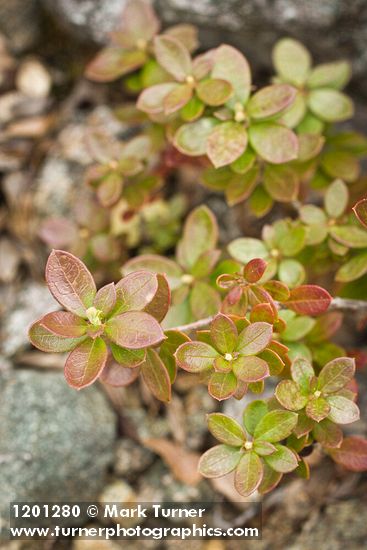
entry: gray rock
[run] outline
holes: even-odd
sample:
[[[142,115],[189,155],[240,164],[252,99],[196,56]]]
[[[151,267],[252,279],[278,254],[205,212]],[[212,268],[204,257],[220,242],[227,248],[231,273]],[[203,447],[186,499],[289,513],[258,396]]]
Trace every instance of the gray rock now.
[[[28,370],[16,370],[9,373],[0,373],[0,514],[1,518],[7,517],[10,501],[81,501],[96,500],[104,484],[106,469],[113,460],[113,451],[116,427],[116,419],[104,395],[95,387],[88,388],[78,393],[68,387],[61,373],[39,372]]]
[[[154,459],[154,454],[132,439],[125,438],[118,441],[116,448],[114,466],[114,473],[128,479],[134,479],[138,473],[143,471],[153,463]]]

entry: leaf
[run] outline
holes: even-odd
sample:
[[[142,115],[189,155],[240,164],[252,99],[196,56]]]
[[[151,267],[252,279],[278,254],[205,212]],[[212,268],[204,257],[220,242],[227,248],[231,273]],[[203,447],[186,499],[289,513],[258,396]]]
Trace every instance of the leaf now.
[[[287,322],[287,326],[282,334],[282,338],[286,341],[291,342],[297,341],[302,339],[311,331],[315,324],[316,320],[310,317],[306,316],[299,316]]]
[[[86,334],[88,325],[86,321],[70,312],[61,311],[57,311],[46,314],[39,322],[46,330],[58,336],[69,338],[78,338]]]
[[[149,114],[158,114],[164,112],[164,101],[168,94],[177,88],[177,83],[167,82],[166,83],[158,84],[145,89],[139,96],[137,100],[136,107],[140,110]]]
[[[339,395],[329,396],[326,398],[328,403],[330,407],[330,412],[328,416],[329,419],[338,424],[348,424],[357,421],[360,417],[360,413],[357,405],[352,401],[344,397]]]
[[[165,34],[172,36],[178,40],[191,52],[195,51],[199,47],[198,38],[198,30],[194,25],[188,24],[183,23],[172,26],[165,30]]]
[[[251,88],[251,75],[250,68],[246,59],[238,50],[228,45],[222,45],[215,50],[214,56],[212,73],[211,74],[212,78],[218,78],[229,82],[232,86],[234,93],[232,100],[233,102],[238,101],[245,104],[250,94]]]
[[[347,226],[335,226],[330,228],[330,235],[339,243],[345,246],[353,248],[363,248],[367,247],[367,232],[366,230],[356,226]]]
[[[328,215],[332,218],[337,218],[342,215],[345,211],[348,204],[349,196],[348,188],[343,181],[339,180],[335,180],[328,188],[325,195],[325,208]]]
[[[254,493],[262,481],[263,475],[263,466],[261,460],[255,452],[246,452],[242,457],[235,471],[235,487],[239,494],[246,497]]]
[[[146,350],[144,349],[130,350],[119,346],[115,344],[111,343],[110,345],[113,357],[118,364],[125,368],[135,368],[139,366],[145,359],[146,355]]]
[[[315,374],[314,370],[310,362],[302,357],[297,357],[293,362],[291,366],[291,375],[293,379],[301,388],[303,392],[308,392],[310,388],[310,383]]]
[[[88,79],[99,82],[110,82],[139,68],[146,62],[147,58],[146,53],[140,50],[135,50],[127,51],[118,46],[108,46],[100,51],[97,55],[87,66],[85,74]]]
[[[247,132],[243,124],[231,121],[227,121],[216,126],[212,131],[208,137],[206,152],[213,165],[217,168],[227,165],[239,158],[246,149],[248,140],[247,136]]]
[[[140,368],[125,368],[121,365],[110,361],[106,365],[101,374],[99,380],[105,384],[110,385],[114,387],[124,387],[129,385],[133,383],[138,377],[140,373]]]
[[[109,320],[106,324],[105,333],[112,341],[120,346],[130,349],[138,349],[156,345],[162,341],[165,337],[161,327],[157,321],[150,315],[144,312],[136,311],[130,311],[121,314]]]
[[[173,142],[175,147],[182,153],[188,156],[200,156],[206,154],[207,140],[209,135],[218,122],[214,118],[204,117],[194,122],[182,125],[175,134]]]
[[[290,202],[296,200],[299,192],[299,178],[296,172],[291,167],[282,165],[265,165],[263,184],[266,190],[273,199],[280,202]]]
[[[212,435],[221,443],[232,446],[237,446],[241,447],[246,439],[246,437],[243,428],[233,419],[221,413],[213,413],[208,415],[208,428]]]
[[[109,283],[111,284],[106,285],[99,290],[96,295],[94,300],[93,305],[96,309],[101,311],[105,318],[112,310],[116,302],[116,291],[114,283]]]
[[[177,263],[165,257],[157,255],[150,255],[141,255],[126,262],[122,269],[124,275],[142,270],[149,271],[153,273],[162,273],[167,277],[171,290],[173,290],[181,286],[182,284],[181,278],[183,274],[182,269],[177,264]]]
[[[243,274],[246,280],[251,283],[255,283],[259,281],[264,274],[267,266],[267,264],[264,260],[260,258],[256,258],[247,263],[243,270]]]
[[[308,106],[315,115],[326,122],[340,122],[348,119],[352,117],[354,113],[354,109],[353,102],[344,94],[336,90],[328,88],[318,88],[320,89],[310,91],[308,98]]]
[[[212,367],[214,360],[218,355],[218,352],[208,344],[201,342],[188,342],[179,346],[175,354],[175,357],[179,366],[185,370],[194,373],[201,372]]]
[[[50,291],[58,302],[68,310],[81,317],[86,317],[86,309],[92,306],[94,298],[96,294],[96,287],[92,275],[81,261],[70,253],[58,250],[53,250],[48,259],[46,267],[46,280]]]
[[[335,280],[339,282],[349,282],[354,281],[358,279],[367,273],[367,252],[362,252],[352,258],[341,266],[337,272],[336,271]]]
[[[154,50],[158,63],[170,74],[177,80],[181,82],[185,80],[187,76],[191,75],[192,68],[190,54],[183,44],[178,40],[173,37],[166,35],[157,36],[154,40]]]
[[[222,314],[218,314],[210,324],[210,336],[213,344],[220,353],[231,353],[235,348],[237,342],[238,334],[236,327],[232,320],[228,317]]]
[[[180,482],[186,485],[196,486],[202,479],[198,470],[199,454],[187,450],[177,443],[174,443],[166,439],[160,438],[155,439],[154,438],[144,439],[143,443],[146,447],[159,455],[167,465],[176,479]]]
[[[164,98],[163,102],[165,115],[170,115],[174,113],[184,107],[190,100],[192,96],[193,92],[192,87],[188,84],[180,84],[175,88],[168,93]]]
[[[204,278],[210,276],[221,254],[221,251],[214,249],[215,250],[209,250],[200,255],[198,259],[194,265],[191,269],[191,273],[194,277],[199,279]]]
[[[295,427],[293,431],[294,434],[298,439],[308,434],[313,428],[315,424],[315,421],[308,417],[304,411],[300,411],[298,414],[298,419],[297,424]]]
[[[338,61],[334,62],[322,64],[315,67],[308,76],[307,85],[310,88],[318,88],[322,87],[338,89],[342,89],[347,84],[351,77],[351,65],[346,61]]]
[[[320,422],[315,424],[313,429],[312,434],[316,440],[324,447],[334,448],[340,446],[343,440],[343,433],[341,429],[335,424],[326,418]]]
[[[242,355],[246,356],[255,355],[265,349],[272,337],[272,327],[269,323],[261,322],[253,323],[247,327],[240,333],[237,344],[237,351]]]
[[[344,151],[328,151],[323,154],[321,165],[326,174],[334,178],[339,178],[347,182],[353,182],[359,177],[360,171],[360,166],[358,158],[352,153]],[[333,217],[337,217],[334,214]]]
[[[233,361],[233,371],[237,378],[245,382],[249,383],[256,382],[265,378],[269,375],[269,369],[267,364],[265,360],[255,356],[248,357],[239,357]]]
[[[230,243],[227,248],[230,255],[235,259],[245,264],[252,260],[256,258],[264,259],[268,258],[269,254],[267,249],[261,240],[253,238],[237,238]]]
[[[274,115],[279,114],[291,105],[295,101],[297,90],[288,84],[275,84],[273,85],[267,86],[261,89],[252,96],[249,101],[247,106],[247,110],[251,118],[256,119],[262,119],[274,116]]]
[[[183,121],[188,122],[194,121],[200,118],[204,111],[205,107],[204,103],[197,97],[193,96],[187,104],[180,110],[180,115]]]
[[[164,274],[157,274],[157,278],[158,286],[157,291],[152,299],[146,307],[145,305],[144,311],[155,318],[160,323],[166,316],[169,309],[171,295],[168,281]]]
[[[282,478],[282,474],[275,471],[271,468],[265,463],[263,465],[263,470],[264,472],[262,481],[258,488],[258,492],[263,495],[273,490],[278,484]]]
[[[77,338],[73,338],[57,335],[42,324],[43,317],[42,319],[33,323],[29,329],[28,336],[33,346],[42,351],[52,353],[61,353],[72,350],[86,338],[85,336]]]
[[[208,251],[214,249],[217,243],[218,235],[218,226],[215,218],[211,211],[205,206],[200,206],[193,210],[188,217],[184,226],[183,237],[179,244],[177,251],[177,256],[181,265],[188,269],[192,268],[203,253]]]
[[[362,472],[367,470],[367,440],[358,436],[346,437],[338,449],[330,449],[329,452],[334,461],[352,471],[357,472]]]
[[[277,42],[273,50],[272,56],[274,65],[277,72],[284,80],[299,86],[305,83],[309,73],[311,65],[311,57],[307,49],[299,42],[291,38],[283,38]]]
[[[148,306],[152,301],[158,291],[158,280],[157,275],[148,271],[136,271],[127,275],[116,284],[116,290],[118,291],[120,303],[119,312],[132,310],[139,311]]]
[[[276,471],[282,473],[287,473],[292,471],[296,469],[298,465],[298,461],[295,453],[286,447],[282,445],[276,444],[276,452],[275,452],[268,456],[264,457],[265,462],[272,468]]]
[[[330,406],[324,398],[320,397],[318,398],[314,397],[307,403],[306,410],[306,414],[311,418],[317,422],[319,422],[326,418],[330,412]]]
[[[361,200],[357,202],[353,208],[353,210],[357,218],[363,226],[367,228],[367,199],[361,199]]]
[[[332,299],[329,293],[324,289],[316,285],[302,285],[295,288],[290,291],[290,297],[286,303],[287,307],[299,314],[312,315],[319,315],[327,311]]]
[[[340,357],[327,363],[322,369],[318,377],[318,389],[322,391],[325,394],[334,393],[346,386],[353,378],[355,371],[355,360],[349,357]]]
[[[151,4],[145,0],[128,0],[122,14],[122,19],[120,27],[116,32],[112,33],[112,40],[120,43],[126,47],[131,47],[142,40],[147,41],[151,40],[159,30],[160,26],[160,23]]]
[[[207,283],[200,281],[194,283],[190,296],[190,307],[195,319],[200,319],[217,314],[221,306],[221,300],[218,292]]]
[[[98,185],[97,190],[97,194],[98,200],[103,207],[108,208],[114,205],[120,199],[123,187],[123,180],[121,175],[114,172],[110,172],[102,179]]]
[[[290,259],[284,259],[279,263],[278,270],[278,276],[280,281],[284,283],[289,287],[292,288],[299,285],[303,282],[306,277],[306,273],[304,268],[302,264],[296,260]]]
[[[276,352],[271,350],[267,348],[259,354],[259,357],[267,362],[269,370],[270,375],[273,376],[277,375],[281,373],[285,365],[284,361],[281,358]]]
[[[69,354],[65,364],[64,374],[67,382],[70,386],[77,389],[81,389],[90,385],[96,380],[102,371],[106,363],[108,355],[107,346],[102,338],[98,337],[94,339],[89,338],[80,344]]]
[[[273,122],[263,122],[252,125],[249,130],[249,138],[251,145],[260,156],[265,161],[275,164],[282,164],[288,162],[297,158],[298,154],[298,142],[297,137],[290,129]]]
[[[214,398],[220,401],[226,399],[230,397],[235,393],[237,386],[237,380],[234,374],[230,372],[231,373],[214,372],[211,376],[209,381],[208,390],[209,394]]]
[[[171,399],[171,384],[168,372],[163,362],[155,350],[149,349],[147,351],[146,359],[141,366],[141,371],[144,381],[154,396],[159,400],[168,403]]]
[[[204,453],[200,459],[199,464],[199,471],[204,477],[213,478],[224,476],[234,470],[238,464],[243,453],[241,449],[225,445],[217,445]]]
[[[196,87],[196,92],[199,98],[206,104],[210,106],[219,106],[225,103],[232,96],[233,90],[231,85],[228,81],[221,79],[208,78],[198,83]]]
[[[165,331],[166,339],[160,346],[159,354],[165,365],[168,371],[170,378],[172,384],[175,381],[177,369],[176,364],[176,360],[174,355],[179,346],[184,343],[190,341],[189,337],[185,334],[176,330],[169,330]]]
[[[244,411],[243,416],[243,422],[246,429],[251,435],[253,435],[257,425],[261,421],[262,417],[266,415],[268,411],[268,407],[265,401],[261,400],[254,400],[247,405]]]
[[[316,157],[321,151],[325,142],[325,138],[317,134],[307,133],[301,133],[298,137],[299,147],[299,151],[298,160],[302,162],[306,162]]]
[[[263,456],[267,456],[275,452],[276,451],[276,447],[271,443],[265,441],[257,440],[259,441],[254,441],[254,447],[253,445],[254,450],[258,455]]]
[[[293,411],[297,411],[302,409],[307,405],[308,398],[302,394],[299,387],[297,383],[292,380],[282,380],[277,386],[275,391],[275,395],[280,404],[287,409]]]
[[[298,416],[297,413],[280,410],[273,410],[264,415],[260,420],[255,429],[254,434],[254,438],[273,443],[277,442],[289,436],[297,423]]]

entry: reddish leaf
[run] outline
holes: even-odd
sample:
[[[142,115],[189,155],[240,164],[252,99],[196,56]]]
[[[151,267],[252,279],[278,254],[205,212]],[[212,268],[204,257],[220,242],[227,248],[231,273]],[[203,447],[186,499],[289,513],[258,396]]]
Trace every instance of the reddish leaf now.
[[[163,104],[164,104],[164,111],[165,115],[169,115],[174,113],[184,107],[190,100],[192,96],[193,92],[192,87],[188,84],[181,84],[173,89],[165,96]]]
[[[340,447],[336,449],[330,449],[330,454],[335,461],[350,470],[356,472],[360,472],[367,471],[367,440],[361,437],[355,436],[345,438]]]
[[[250,315],[250,319],[252,323],[259,322],[265,322],[271,324],[275,323],[275,317],[273,309],[267,302],[263,304],[258,304],[251,309]]]
[[[95,339],[87,339],[70,353],[65,364],[64,372],[67,383],[72,387],[77,389],[81,389],[92,384],[98,377],[102,371],[106,363],[108,355],[107,347],[104,341],[99,337]]]
[[[263,466],[260,458],[255,452],[246,452],[242,457],[236,469],[235,476],[235,486],[238,492],[243,496],[248,496],[255,492],[262,480],[263,476]]]
[[[248,141],[247,132],[244,126],[239,123],[231,121],[221,123],[215,127],[210,134],[207,140],[207,147],[206,151],[209,158],[215,167],[218,168],[229,164],[239,158],[246,149]]]
[[[140,373],[140,368],[131,369],[133,368],[125,368],[121,365],[117,363],[113,362],[109,362],[105,367],[102,372],[100,376],[100,380],[104,383],[116,387],[122,387],[127,386],[133,383],[138,377]]]
[[[282,112],[294,102],[296,96],[297,90],[288,84],[274,84],[261,89],[252,96],[248,104],[248,111],[251,117],[255,119],[261,119],[271,117],[276,114]]]
[[[162,35],[156,37],[154,40],[154,50],[158,63],[170,74],[177,80],[183,82],[186,77],[191,75],[192,66],[191,65],[191,59],[189,53],[183,44],[172,36]]]
[[[134,46],[141,41],[147,42],[156,35],[160,27],[160,23],[150,2],[146,0],[128,0],[122,14],[122,19],[117,31],[112,33],[112,40],[128,48]]]
[[[324,289],[315,285],[302,285],[291,290],[289,299],[286,303],[287,307],[302,315],[319,315],[325,312],[328,308],[332,299],[329,293]]]
[[[340,390],[348,384],[354,376],[355,370],[355,363],[354,359],[347,357],[339,357],[327,363],[322,369],[318,378],[318,388],[325,394],[333,393]]]
[[[327,401],[321,397],[316,398],[316,397],[310,400],[307,404],[306,409],[306,413],[309,417],[317,422],[321,421],[329,415],[331,408]]]
[[[253,356],[247,357],[240,357],[234,360],[233,365],[233,371],[237,378],[244,382],[249,383],[256,382],[263,379],[269,375],[269,369],[266,361],[259,357]]]
[[[208,390],[210,395],[214,398],[220,401],[228,398],[234,395],[237,387],[237,380],[234,374],[230,372],[231,373],[214,372],[211,376],[209,381]]]
[[[156,274],[146,271],[137,271],[127,275],[116,284],[116,288],[119,292],[121,301],[119,311],[139,311],[145,309],[152,301],[155,297],[158,290],[158,280]]]
[[[162,341],[165,337],[161,327],[157,321],[150,315],[144,312],[134,311],[130,311],[117,316],[109,320],[106,325],[105,332],[108,337],[115,343],[122,347],[130,349],[138,349],[156,345]]]
[[[163,362],[155,350],[147,349],[147,356],[145,361],[141,366],[141,371],[143,378],[149,389],[158,400],[165,402],[169,402],[171,398],[171,384],[168,372]]]
[[[110,46],[103,49],[88,65],[86,69],[86,77],[97,82],[107,82],[112,81],[142,66],[145,62],[147,57],[145,52],[138,50],[127,51],[118,46]]]
[[[218,355],[217,351],[209,345],[203,342],[188,342],[179,346],[175,354],[175,357],[179,366],[185,370],[195,373],[200,372],[209,368],[212,367],[214,360]]]
[[[32,324],[28,333],[31,343],[38,349],[45,352],[56,353],[60,353],[72,350],[85,339],[85,336],[78,338],[73,338],[57,335],[42,325],[42,319]]]
[[[88,325],[85,320],[69,312],[57,311],[45,315],[39,322],[49,331],[59,336],[63,336],[69,338],[77,338],[86,334]]]
[[[367,228],[367,198],[363,199],[362,199],[358,202],[357,202],[353,208],[353,210],[356,216],[362,225]]]
[[[255,258],[246,264],[243,270],[243,274],[246,280],[250,283],[255,283],[259,281],[263,275],[267,267],[267,263],[263,259],[259,258]]]
[[[168,281],[165,275],[161,274],[157,274],[157,278],[158,286],[157,290],[153,298],[150,302],[144,309],[145,312],[151,315],[159,322],[163,320],[167,313],[170,305],[171,295],[169,286]]]
[[[243,330],[239,336],[238,340],[237,349],[241,355],[249,356],[254,355],[264,350],[269,343],[272,337],[272,327],[270,324],[262,322],[258,322],[250,325]]]
[[[163,112],[164,108],[164,101],[166,97],[169,93],[177,88],[177,83],[168,82],[166,83],[158,84],[145,89],[138,98],[136,105],[137,109],[138,109],[149,114],[158,114]]]
[[[104,286],[98,291],[94,300],[93,305],[96,309],[101,311],[105,318],[112,310],[116,302],[116,291],[114,283],[109,284]]]
[[[325,419],[320,422],[315,424],[312,433],[314,437],[322,446],[332,448],[336,448],[340,446],[342,442],[343,438],[343,433],[341,429],[334,423],[327,419]]]

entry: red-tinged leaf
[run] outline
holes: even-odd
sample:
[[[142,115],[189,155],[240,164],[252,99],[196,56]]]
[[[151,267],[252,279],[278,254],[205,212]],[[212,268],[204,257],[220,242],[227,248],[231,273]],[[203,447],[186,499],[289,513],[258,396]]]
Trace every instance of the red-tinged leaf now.
[[[183,154],[189,156],[200,156],[206,154],[207,140],[214,127],[219,123],[216,119],[208,117],[204,117],[193,122],[181,125],[175,134],[173,142],[175,147]]]
[[[172,384],[175,380],[177,372],[176,360],[174,355],[179,346],[184,343],[190,341],[190,338],[185,334],[176,330],[169,330],[165,332],[166,340],[162,343],[160,347],[159,354],[167,369],[170,377],[171,382]]]
[[[237,385],[235,393],[234,392],[233,397],[237,400],[242,400],[243,398],[246,394],[248,390],[248,385],[245,383],[239,380],[237,380]]]
[[[151,40],[158,32],[160,28],[160,23],[150,2],[146,0],[128,0],[122,14],[122,19],[118,28],[118,30],[112,33],[112,40],[128,48],[135,46],[141,41],[145,42]]]
[[[54,333],[56,335],[71,338],[78,338],[86,334],[88,325],[86,321],[70,312],[57,311],[45,315],[39,322],[50,332]]]
[[[270,375],[273,376],[280,374],[284,368],[285,364],[281,357],[277,353],[272,350],[267,348],[258,355],[261,359],[265,360],[268,365]]]
[[[256,381],[262,380],[268,376],[269,376],[269,369],[266,361],[259,357],[253,356],[247,357],[239,357],[233,361],[233,372],[238,379],[247,383],[258,382]]]
[[[306,359],[301,357],[297,357],[293,362],[291,366],[291,375],[293,379],[301,388],[305,392],[309,391],[310,387],[310,381],[314,378],[315,374],[314,370],[310,362]]]
[[[272,468],[280,473],[287,473],[292,471],[296,469],[298,465],[298,461],[297,457],[293,451],[282,445],[276,444],[276,452],[275,452],[268,456],[264,457],[265,462]]]
[[[236,350],[242,355],[246,356],[255,355],[264,350],[269,343],[272,337],[272,327],[270,324],[262,322],[258,322],[252,324],[247,327],[240,333]]]
[[[259,171],[259,167],[256,165],[244,174],[234,177],[225,190],[225,194],[227,202],[229,206],[233,206],[245,200],[250,196],[256,185],[258,180]]]
[[[217,314],[221,306],[221,299],[219,293],[214,288],[204,281],[198,281],[194,283],[191,291],[189,301],[192,313],[195,319],[202,319]]]
[[[96,287],[92,276],[83,263],[77,258],[68,252],[57,250],[53,250],[48,259],[46,267],[46,280],[50,291],[58,302],[68,310],[81,317],[86,317],[86,309],[92,306],[94,298],[96,294]]]
[[[116,290],[118,291],[121,302],[119,309],[119,311],[140,311],[147,307],[153,300],[158,290],[158,282],[157,275],[148,271],[137,271],[127,275],[116,284]]]
[[[157,274],[157,278],[158,286],[157,290],[152,300],[144,309],[145,312],[151,315],[159,322],[163,320],[167,313],[170,305],[171,297],[170,289],[169,285],[168,280],[165,275],[161,274]]]
[[[177,83],[168,82],[166,83],[158,84],[145,89],[139,96],[136,105],[137,109],[138,109],[149,114],[158,114],[164,112],[164,101],[167,95],[171,92],[177,88]]]
[[[209,345],[203,342],[188,342],[179,346],[175,354],[176,361],[181,368],[190,372],[195,373],[201,372],[212,367],[215,359],[218,355],[217,351]]]
[[[232,352],[236,346],[238,335],[236,327],[232,320],[227,316],[220,314],[218,314],[211,323],[210,328],[210,333],[211,339],[216,348],[219,352],[224,354]]]
[[[329,452],[334,461],[348,469],[355,472],[360,472],[367,471],[367,440],[358,436],[346,437],[338,449],[330,449]]]
[[[193,210],[188,217],[184,226],[183,237],[178,246],[177,251],[177,257],[180,264],[187,269],[191,269],[195,264],[201,255],[206,252],[214,249],[217,243],[218,235],[218,227],[216,219],[210,210],[205,206],[200,206]]]
[[[341,429],[337,425],[326,418],[320,422],[316,423],[312,431],[312,434],[316,440],[324,447],[335,448],[340,447],[343,440],[343,433]]]
[[[106,363],[108,355],[108,349],[103,339],[99,337],[95,339],[87,339],[70,353],[65,364],[64,372],[67,383],[72,387],[77,389],[81,389],[92,384],[100,375]]]
[[[44,326],[43,327],[42,320],[37,321],[31,325],[28,335],[31,342],[36,348],[42,351],[52,353],[61,353],[71,351],[87,337],[83,336],[78,338],[73,338],[57,335]]]
[[[183,82],[186,78],[186,77],[191,75],[192,67],[190,55],[185,46],[177,39],[171,36],[165,35],[155,37],[154,42],[154,50],[158,63],[170,74],[177,80]]]
[[[182,269],[178,266],[176,262],[162,256],[156,255],[141,255],[134,258],[125,263],[122,269],[124,275],[142,270],[149,271],[153,273],[163,273],[167,278],[172,291],[182,285],[181,276],[182,278],[183,273]]]
[[[232,418],[220,413],[213,413],[208,415],[208,428],[212,435],[221,443],[228,445],[241,447],[246,439],[244,431],[240,424]]]
[[[114,283],[109,284],[104,286],[98,291],[94,300],[93,305],[96,309],[101,311],[105,318],[112,310],[116,302],[116,291]]]
[[[331,338],[339,329],[341,327],[343,320],[343,312],[333,311],[325,314],[317,319],[315,324],[312,330],[308,335],[308,341],[311,341],[313,343],[319,343],[326,340]]]
[[[291,434],[297,423],[298,416],[296,413],[282,410],[273,410],[264,415],[257,424],[254,433],[254,438],[274,443],[286,438]]]
[[[298,155],[298,142],[296,134],[289,129],[273,122],[262,122],[251,126],[249,130],[249,138],[252,148],[266,161],[275,164],[282,164],[296,159]]]
[[[265,441],[257,440],[258,441],[254,441],[254,450],[258,455],[262,456],[266,456],[270,455],[276,451],[276,447],[271,443]]]
[[[288,165],[279,164],[271,165],[267,164],[265,167],[263,181],[265,189],[271,197],[273,199],[280,202],[290,202],[296,200],[298,196],[300,184],[300,179],[298,174],[295,169]]]
[[[343,388],[352,380],[355,372],[355,360],[348,357],[339,357],[327,363],[322,369],[318,378],[318,388],[324,394],[334,393]]]
[[[293,432],[297,438],[300,438],[309,433],[313,428],[315,424],[315,421],[310,418],[302,411],[301,410],[298,414],[298,419],[297,424],[294,429]]]
[[[303,315],[319,315],[326,312],[330,304],[332,299],[329,293],[324,289],[315,285],[302,285],[291,290],[289,298],[285,305],[297,313]]]
[[[141,366],[141,371],[144,381],[154,396],[159,400],[165,402],[169,402],[171,398],[171,384],[169,374],[163,362],[155,350],[147,349],[147,356],[145,361]]]
[[[329,415],[331,408],[327,401],[321,397],[315,397],[309,401],[306,406],[306,415],[317,422],[321,421]]]
[[[78,238],[78,229],[74,221],[62,217],[51,217],[53,218],[48,218],[42,222],[41,226],[38,232],[39,237],[49,246],[52,248],[66,247],[67,248],[71,246]]]
[[[329,419],[338,424],[347,424],[352,423],[356,421],[360,418],[360,414],[358,406],[352,401],[343,396],[339,395],[329,396],[326,399],[330,409],[328,416]]]
[[[265,463],[263,466],[263,478],[261,483],[258,488],[258,492],[263,495],[273,490],[279,483],[282,478],[282,474],[276,471],[271,468]]]
[[[249,496],[256,491],[262,481],[263,475],[263,465],[259,456],[255,453],[250,451],[245,453],[242,457],[235,471],[235,487],[239,494],[245,497]]]
[[[233,90],[231,85],[228,81],[221,79],[217,79],[209,78],[202,81],[197,85],[196,90],[198,97],[205,103],[210,106],[219,106],[225,103],[232,96]]]
[[[146,53],[139,50],[135,50],[127,51],[118,46],[108,46],[101,51],[88,65],[85,73],[86,77],[94,81],[101,82],[109,82],[114,80],[137,69],[143,65],[147,59]]]
[[[258,304],[251,309],[250,315],[250,319],[251,323],[260,322],[265,322],[271,324],[275,323],[275,317],[274,312],[270,304],[266,303],[264,304]]]
[[[107,208],[111,207],[117,203],[121,196],[122,191],[123,187],[123,179],[121,175],[115,172],[111,172],[105,176],[98,185],[97,190],[97,196],[98,200],[103,207]]]
[[[229,82],[232,86],[234,93],[234,97],[230,100],[234,102],[238,101],[245,104],[250,94],[251,88],[251,75],[250,68],[246,59],[238,50],[228,45],[222,45],[216,49],[213,55],[213,68],[211,74],[212,78],[218,78]]]
[[[180,84],[166,95],[163,102],[164,106],[164,111],[165,115],[169,115],[174,113],[184,107],[190,100],[192,96],[193,92],[192,87],[188,84]]]
[[[265,401],[261,400],[254,400],[247,405],[244,411],[243,416],[243,422],[246,429],[252,436],[256,428],[260,421],[268,412],[268,407]]]
[[[211,396],[219,401],[226,399],[234,395],[237,387],[237,380],[234,374],[230,373],[214,372],[210,378],[208,387],[208,391]]]
[[[271,117],[283,111],[293,103],[296,97],[297,91],[295,88],[287,84],[274,84],[261,89],[252,96],[248,103],[247,107],[251,118],[260,119]]]
[[[216,126],[208,136],[206,152],[213,165],[217,168],[230,164],[241,156],[246,149],[248,141],[247,132],[243,124],[231,121],[227,121]]]
[[[200,459],[199,464],[199,471],[204,477],[213,478],[224,476],[234,470],[238,464],[243,453],[241,449],[225,445],[217,445],[204,453]]]
[[[263,287],[271,296],[275,300],[279,301],[284,302],[289,299],[290,293],[288,286],[284,283],[275,280],[271,280],[266,282]]]
[[[267,267],[267,263],[263,259],[259,258],[255,258],[246,264],[243,270],[243,274],[246,280],[250,283],[255,283],[259,281],[263,275]]]
[[[111,349],[113,357],[118,364],[125,368],[135,368],[141,364],[145,360],[146,354],[146,349],[140,349],[134,350],[123,348],[115,344],[111,343]]]
[[[187,48],[189,52],[193,52],[197,49],[199,45],[198,38],[198,31],[196,27],[190,24],[177,24],[165,30],[164,34],[172,36],[178,40]]]
[[[116,387],[121,387],[128,386],[134,382],[138,377],[140,373],[140,368],[125,368],[121,365],[117,363],[113,362],[109,362],[105,367],[102,372],[99,379],[104,383]]]
[[[162,329],[158,322],[150,315],[144,312],[134,311],[130,311],[112,318],[106,323],[105,334],[109,337],[111,341],[120,346],[130,349],[138,349],[156,345],[160,343],[165,337]]]
[[[300,388],[297,383],[291,380],[282,380],[278,385],[275,391],[275,395],[280,404],[285,408],[292,411],[297,411],[304,408],[306,405],[308,400],[306,396],[302,395]]]
[[[367,199],[362,199],[358,202],[357,202],[353,208],[353,210],[357,218],[363,226],[367,228]]]

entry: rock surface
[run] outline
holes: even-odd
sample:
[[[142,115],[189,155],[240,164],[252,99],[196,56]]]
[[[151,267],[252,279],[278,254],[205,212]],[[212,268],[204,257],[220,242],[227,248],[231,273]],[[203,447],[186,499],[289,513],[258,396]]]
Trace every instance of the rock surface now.
[[[9,47],[14,51],[19,52],[27,49],[33,45],[39,37],[40,31],[41,12],[39,6],[39,0],[27,0],[25,3],[24,0],[0,0],[0,33],[3,33],[8,40]]]
[[[105,482],[106,468],[113,462],[113,450],[115,435],[115,416],[104,396],[96,387],[88,388],[78,393],[67,386],[61,373],[41,372],[30,370],[15,370],[0,374],[0,517],[7,517],[10,501],[81,501],[96,500]]]

